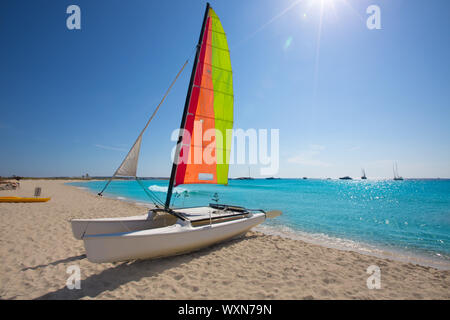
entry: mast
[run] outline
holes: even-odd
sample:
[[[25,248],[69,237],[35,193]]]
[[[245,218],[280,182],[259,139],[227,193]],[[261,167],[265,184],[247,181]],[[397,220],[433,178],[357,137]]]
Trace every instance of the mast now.
[[[210,5],[208,2],[206,6],[204,17],[198,42],[196,50],[195,58],[191,75],[187,94],[183,113],[180,126],[181,130],[185,128],[186,118],[189,107],[193,84],[197,67],[201,45],[203,41],[203,37],[204,33]],[[170,205],[170,201],[172,196],[175,177],[178,164],[179,156],[181,149],[181,142],[183,137],[180,133],[177,143],[176,150],[174,157],[168,189],[165,205],[165,210],[169,209]]]

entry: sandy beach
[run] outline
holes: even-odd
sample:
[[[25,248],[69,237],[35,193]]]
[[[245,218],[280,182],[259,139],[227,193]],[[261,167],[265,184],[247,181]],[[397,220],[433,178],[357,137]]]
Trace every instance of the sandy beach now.
[[[80,188],[64,185],[67,181],[35,180],[25,180],[18,191],[0,191],[0,196],[19,195],[33,196],[34,186],[42,187],[42,196],[53,197],[48,203],[0,203],[0,238],[1,244],[0,299],[450,299],[450,271],[373,257],[358,253],[328,248],[300,241],[254,232],[250,232],[244,237],[195,252],[179,256],[152,260],[97,264],[89,262],[86,258],[82,241],[76,241],[72,235],[69,222],[71,218],[83,218],[129,216],[146,213],[145,207],[118,200],[97,197]],[[70,290],[65,286],[69,275],[65,270],[72,265],[79,265],[81,273],[81,289]],[[365,272],[370,265],[379,266],[381,271],[381,289],[368,289],[366,282],[369,275]]]

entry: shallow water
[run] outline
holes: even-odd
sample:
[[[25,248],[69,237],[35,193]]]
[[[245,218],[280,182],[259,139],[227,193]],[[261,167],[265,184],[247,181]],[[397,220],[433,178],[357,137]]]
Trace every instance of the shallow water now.
[[[223,203],[267,210],[276,209],[283,211],[283,215],[275,219],[266,221],[259,229],[271,233],[305,237],[330,246],[362,250],[400,252],[407,256],[415,256],[433,260],[441,264],[450,265],[450,180],[406,180],[402,181],[382,180],[355,180],[351,181],[308,179],[288,179],[264,180],[230,180],[228,186],[216,185],[184,185],[176,188],[173,199],[175,206],[195,206],[209,204],[215,192],[219,195],[219,203]],[[137,181],[113,181],[105,192],[106,196],[145,203],[151,201]],[[144,180],[143,185],[164,202],[167,189],[167,180]],[[85,187],[96,193],[104,187],[105,181],[91,181],[87,182],[75,182],[70,184],[80,187]]]

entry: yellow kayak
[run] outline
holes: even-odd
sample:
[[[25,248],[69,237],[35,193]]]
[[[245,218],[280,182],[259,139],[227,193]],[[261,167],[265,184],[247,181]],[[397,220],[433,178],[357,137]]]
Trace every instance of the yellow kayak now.
[[[13,203],[26,202],[46,202],[50,200],[52,198],[43,198],[25,197],[0,197],[0,203],[3,202]]]

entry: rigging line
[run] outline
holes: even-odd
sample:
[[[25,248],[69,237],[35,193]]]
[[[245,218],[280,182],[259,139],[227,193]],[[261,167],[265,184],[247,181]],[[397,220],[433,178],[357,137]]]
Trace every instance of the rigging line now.
[[[144,191],[149,197],[155,205],[158,209],[159,208],[158,205],[162,206],[164,205],[163,203],[156,194],[155,195],[152,191],[145,187],[145,186],[142,182],[137,176],[136,179],[136,180],[143,189]]]
[[[142,181],[137,177],[136,176],[136,180],[141,187],[142,187],[144,191],[149,197],[157,208],[159,208],[159,206],[164,206],[164,204],[156,195],[143,185]]]
[[[141,136],[147,128],[150,123],[156,114],[162,104],[166,98],[171,89],[177,80],[179,76],[189,61],[189,59],[187,59],[182,67],[179,71],[175,78],[170,85],[162,99],[151,116],[146,125],[142,131],[140,135]]]
[[[155,200],[156,201],[157,201],[159,205],[164,206],[164,202],[153,192],[148,188],[144,188],[144,191],[148,194],[152,195]],[[140,179],[139,181],[142,187],[145,187],[141,181]]]
[[[146,192],[151,194],[158,203],[159,204],[162,206],[164,206],[164,204],[162,200],[153,192],[147,188],[146,189],[145,188]]]
[[[113,175],[108,181],[102,190],[97,194],[102,197],[102,194],[106,189],[110,183],[124,163],[147,128],[159,109],[162,104],[165,100],[168,94],[177,80],[180,75],[188,63],[191,57],[192,57],[192,52],[191,54],[185,62],[182,67],[177,74],[175,78],[172,82],[169,87],[166,91],[163,97],[143,129],[136,140],[133,145],[130,149],[127,155],[122,162]]]

